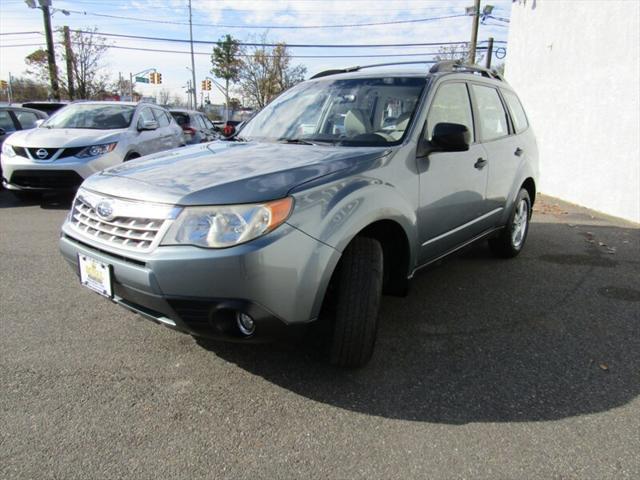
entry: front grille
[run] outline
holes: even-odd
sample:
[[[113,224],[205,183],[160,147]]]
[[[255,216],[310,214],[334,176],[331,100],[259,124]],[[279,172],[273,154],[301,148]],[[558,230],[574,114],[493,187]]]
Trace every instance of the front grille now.
[[[109,221],[102,219],[91,204],[79,196],[74,205],[72,213],[72,222],[77,229],[89,235],[116,246],[137,250],[149,250],[164,222],[163,220],[157,219],[130,217],[116,217]]]
[[[158,245],[170,223],[169,219],[174,219],[180,210],[172,205],[156,204],[105,196],[84,189],[80,189],[72,207],[68,220],[69,227],[85,238],[100,242],[105,245],[136,252],[148,252]]]
[[[30,155],[34,160],[40,160],[42,161],[51,159],[58,151],[58,148],[27,148]],[[38,155],[38,152],[42,153],[46,151],[46,156],[42,156]]]
[[[82,183],[83,179],[75,171],[59,170],[15,170],[12,175],[9,182],[20,187],[31,188],[54,189],[67,189],[76,188]]]

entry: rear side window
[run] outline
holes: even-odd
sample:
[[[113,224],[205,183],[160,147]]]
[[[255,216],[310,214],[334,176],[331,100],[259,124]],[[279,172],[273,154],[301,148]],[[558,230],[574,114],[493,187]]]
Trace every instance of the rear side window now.
[[[426,139],[430,141],[432,137],[434,128],[439,123],[455,123],[465,125],[471,133],[472,143],[474,142],[474,132],[471,108],[467,88],[464,83],[447,83],[440,86],[437,91],[429,111],[425,132]]]
[[[479,125],[480,137],[482,141],[489,141],[503,137],[509,134],[507,116],[497,91],[495,88],[472,84],[471,86],[477,105],[479,117]]]
[[[164,111],[158,109],[154,109],[154,113],[160,127],[165,127],[169,125],[169,120],[165,114]]]
[[[33,112],[23,111],[15,111],[17,119],[20,124],[22,129],[28,129],[35,128],[35,123],[39,118]]]
[[[202,117],[199,115],[194,116],[197,126],[201,129],[202,129],[206,128],[203,121]]]
[[[8,111],[4,110],[0,110],[0,128],[2,128],[6,133],[15,131],[15,127],[12,119]]]
[[[181,112],[172,112],[171,114],[178,125],[182,127],[190,125],[189,124],[189,115]]]
[[[512,117],[517,134],[523,131],[528,127],[528,123],[524,109],[516,94],[510,91],[506,90],[502,90],[502,92],[508,107],[512,115]]]

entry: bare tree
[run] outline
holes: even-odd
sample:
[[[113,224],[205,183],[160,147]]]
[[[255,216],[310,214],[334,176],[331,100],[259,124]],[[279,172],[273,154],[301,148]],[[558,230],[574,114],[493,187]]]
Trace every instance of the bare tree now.
[[[168,105],[170,102],[171,95],[171,91],[167,89],[163,88],[158,93],[158,103],[162,105]]]
[[[439,47],[438,54],[434,56],[434,60],[438,61],[459,60],[464,63],[468,61],[469,55],[470,43],[463,43],[465,44],[449,45],[444,45]],[[476,63],[480,64],[484,58],[484,54],[476,54]]]
[[[283,91],[303,80],[307,69],[302,65],[291,66],[291,55],[286,44],[282,42],[273,47],[257,46],[243,51],[244,59],[239,74],[241,95],[257,108],[262,108]],[[267,41],[266,35],[262,35],[260,43],[273,43]]]
[[[33,100],[45,100],[48,98],[49,86],[45,79],[45,81],[35,81],[29,78],[17,77],[12,77],[11,81],[12,101],[17,102],[23,102]]]
[[[72,33],[71,40],[72,49],[71,62],[73,81],[77,98],[88,99],[99,97],[104,94],[108,81],[108,76],[104,71],[104,57],[108,47],[107,39],[99,35],[98,30],[88,28],[84,32],[78,31]],[[45,50],[39,49],[28,55],[25,59],[28,74],[37,78],[47,78],[48,72],[47,54]],[[56,56],[59,60],[57,63],[66,65],[67,55],[63,47],[63,37],[62,28],[57,31],[61,36],[61,41],[57,43]],[[61,89],[68,97],[68,77],[66,69],[57,73],[61,84]]]

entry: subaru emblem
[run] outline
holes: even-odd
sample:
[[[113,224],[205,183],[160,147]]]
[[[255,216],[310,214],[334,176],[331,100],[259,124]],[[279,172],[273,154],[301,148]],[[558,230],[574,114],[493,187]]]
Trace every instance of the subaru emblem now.
[[[109,221],[113,219],[114,215],[113,208],[110,202],[106,201],[101,201],[96,205],[95,210],[98,216],[105,221]]]
[[[48,151],[42,147],[35,152],[37,157],[40,159],[46,159],[48,156]]]

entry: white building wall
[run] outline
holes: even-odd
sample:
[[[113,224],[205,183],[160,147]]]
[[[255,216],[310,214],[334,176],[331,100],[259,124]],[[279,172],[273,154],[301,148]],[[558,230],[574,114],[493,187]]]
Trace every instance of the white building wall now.
[[[513,3],[508,43],[505,76],[521,98],[537,136],[540,154],[540,191],[614,216],[640,223],[640,0],[520,0]]]

